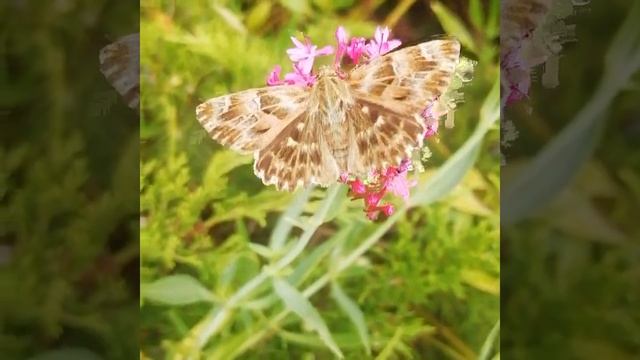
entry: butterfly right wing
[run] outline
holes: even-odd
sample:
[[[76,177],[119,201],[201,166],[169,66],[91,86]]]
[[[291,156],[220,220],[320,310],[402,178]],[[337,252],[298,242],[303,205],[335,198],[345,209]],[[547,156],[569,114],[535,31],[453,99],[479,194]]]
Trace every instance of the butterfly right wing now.
[[[351,173],[361,174],[373,170],[381,170],[390,165],[396,166],[410,155],[413,150],[422,146],[426,125],[422,113],[425,108],[439,98],[449,87],[459,60],[460,45],[456,40],[442,39],[423,43],[384,55],[373,60],[367,64],[354,69],[348,79],[357,104],[350,113],[348,121],[354,144],[349,159],[349,169]]]

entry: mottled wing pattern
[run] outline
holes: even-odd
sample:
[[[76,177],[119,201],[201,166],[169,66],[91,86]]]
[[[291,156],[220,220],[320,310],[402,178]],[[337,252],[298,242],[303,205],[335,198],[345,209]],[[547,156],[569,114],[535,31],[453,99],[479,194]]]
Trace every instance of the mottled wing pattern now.
[[[213,139],[221,144],[241,153],[250,153],[264,148],[272,142],[283,129],[306,110],[306,105],[309,95],[309,91],[306,87],[292,86],[274,86],[256,89],[252,89],[214,98],[199,105],[196,109],[197,119]]]
[[[424,109],[427,105],[438,98],[449,86],[454,72],[459,60],[460,50],[460,44],[455,40],[444,39],[430,41],[387,54],[373,60],[367,64],[356,68],[350,73],[349,81],[357,96],[372,98],[387,102],[400,102]]]
[[[100,50],[99,56],[100,70],[110,83],[123,98],[129,107],[135,109],[139,107],[139,80],[140,44],[139,33],[135,33],[120,38],[115,42],[106,46]]]
[[[371,169],[381,169],[389,165],[396,165],[416,148],[421,147],[426,125],[421,113],[431,102],[438,99],[448,88],[459,60],[460,46],[456,40],[435,40],[387,54],[353,70],[349,77],[349,81],[358,104],[350,114],[348,122],[352,129],[356,146],[351,150],[359,154],[349,156],[360,160],[354,168],[356,174]]]
[[[406,105],[400,107],[393,103],[385,103],[373,98],[361,99],[353,110],[347,113],[347,121],[351,142],[349,151],[348,172],[357,176],[366,178],[374,170],[380,171],[390,166],[398,166],[404,159],[409,158],[414,149],[421,147],[426,129],[424,120],[420,114],[421,109]]]
[[[275,185],[278,190],[292,190],[312,184],[327,186],[335,182],[339,175],[339,169],[331,152],[331,148],[327,142],[326,131],[316,117],[317,111],[302,112],[292,121],[264,148],[255,153],[254,172],[262,180],[265,185]]]

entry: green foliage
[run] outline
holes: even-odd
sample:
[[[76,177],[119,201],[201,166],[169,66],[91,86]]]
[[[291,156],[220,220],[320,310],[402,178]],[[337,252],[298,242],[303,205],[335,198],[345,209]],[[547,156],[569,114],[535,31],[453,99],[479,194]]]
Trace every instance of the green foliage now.
[[[208,138],[195,119],[195,106],[205,99],[237,90],[264,85],[269,70],[278,63],[289,71],[285,50],[290,46],[289,37],[305,32],[319,45],[333,44],[336,26],[343,25],[354,35],[371,36],[375,28],[374,13],[391,12],[388,21],[404,22],[412,38],[424,40],[442,31],[436,18],[428,18],[429,8],[419,3],[412,8],[381,1],[369,7],[354,1],[326,1],[182,2],[170,6],[160,1],[142,2],[142,109],[141,204],[142,358],[272,359],[291,358],[475,358],[482,350],[492,356],[497,343],[495,325],[499,318],[499,286],[498,157],[490,151],[499,141],[495,125],[498,115],[498,75],[495,40],[496,22],[488,26],[491,10],[480,5],[462,2],[465,13],[459,14],[450,9],[438,14],[443,25],[454,23],[467,34],[465,53],[479,62],[475,80],[464,88],[465,102],[457,112],[458,124],[453,130],[442,130],[439,140],[431,145],[433,153],[426,172],[414,175],[418,183],[408,204],[397,203],[397,213],[385,220],[375,224],[365,219],[361,203],[347,199],[345,186],[302,190],[291,195],[263,186],[253,174],[250,158],[225,150]],[[482,25],[469,25],[467,9]],[[413,14],[421,16],[417,25],[411,21]],[[331,63],[329,56],[319,62]]]
[[[113,5],[103,12],[101,2],[86,2],[70,0],[48,8],[32,3],[4,2],[0,7],[2,18],[0,64],[0,250],[0,354],[7,359],[131,358],[139,354],[135,333],[137,314],[139,208],[137,202],[138,163],[138,126],[135,112],[127,108],[99,70],[98,51],[115,37],[137,30],[138,8],[132,4]]]

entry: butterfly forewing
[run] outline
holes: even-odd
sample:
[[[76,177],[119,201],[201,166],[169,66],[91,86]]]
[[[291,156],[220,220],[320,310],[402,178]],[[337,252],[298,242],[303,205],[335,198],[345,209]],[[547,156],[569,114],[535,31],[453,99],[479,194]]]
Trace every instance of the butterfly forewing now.
[[[376,98],[382,101],[394,101],[413,105],[423,109],[431,102],[440,97],[449,86],[459,58],[460,50],[460,44],[455,40],[444,39],[431,41],[390,53],[375,59],[366,65],[355,68],[349,76],[349,82],[356,93],[361,96]]]
[[[295,86],[277,86],[248,90],[211,99],[199,105],[196,109],[196,115],[198,120],[211,137],[221,144],[239,152],[248,153],[262,149],[269,145],[283,129],[304,111],[309,94],[308,88]]]

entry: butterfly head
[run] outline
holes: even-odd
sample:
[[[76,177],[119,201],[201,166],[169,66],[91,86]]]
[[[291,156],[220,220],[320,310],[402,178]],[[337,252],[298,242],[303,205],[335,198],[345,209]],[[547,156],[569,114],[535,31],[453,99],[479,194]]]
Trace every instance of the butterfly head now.
[[[337,74],[335,69],[333,67],[326,65],[322,65],[324,66],[321,66],[318,73],[318,77],[321,78],[339,78],[338,74]]]

